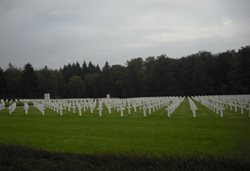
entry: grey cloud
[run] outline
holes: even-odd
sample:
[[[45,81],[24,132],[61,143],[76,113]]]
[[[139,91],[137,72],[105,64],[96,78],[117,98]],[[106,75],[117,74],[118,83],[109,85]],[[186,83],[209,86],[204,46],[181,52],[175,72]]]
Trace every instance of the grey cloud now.
[[[47,64],[49,67],[58,68],[69,62],[89,60],[96,64],[103,65],[106,60],[113,64],[124,64],[128,59],[139,56],[144,57],[155,55],[166,54],[172,57],[179,57],[205,49],[214,52],[223,51],[229,49],[237,49],[243,46],[250,44],[250,15],[248,11],[250,5],[250,1],[246,0],[240,0],[236,1],[232,0],[207,0],[203,1],[197,0],[130,0],[126,1],[120,0],[109,0],[105,1],[97,0],[74,0],[70,1],[56,0],[9,0],[11,1],[0,0],[0,67],[5,68],[9,62],[21,67],[27,62],[31,62],[35,67],[42,67]]]

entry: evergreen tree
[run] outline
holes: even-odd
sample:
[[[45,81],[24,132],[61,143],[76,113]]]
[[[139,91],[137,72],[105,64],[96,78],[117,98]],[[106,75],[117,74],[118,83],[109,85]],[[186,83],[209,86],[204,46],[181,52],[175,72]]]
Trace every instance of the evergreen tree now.
[[[127,63],[127,69],[126,84],[125,86],[127,90],[127,96],[130,97],[136,97],[143,96],[144,86],[143,88],[144,74],[144,66],[143,59],[141,58],[136,58],[129,61]]]
[[[55,96],[56,95],[57,83],[56,78],[55,80],[55,75],[53,75],[53,71],[51,69],[50,71],[46,65],[44,68],[37,72],[38,80],[38,87],[40,94],[40,96],[43,96],[44,93],[50,93],[51,97]]]
[[[0,99],[8,97],[7,96],[7,82],[6,82],[3,70],[0,68],[0,81],[1,79],[0,84]]]
[[[103,93],[105,94],[109,94],[113,95],[114,93],[113,94],[114,87],[114,83],[113,79],[112,72],[110,65],[108,63],[107,61],[102,69],[102,85]]]
[[[7,70],[5,72],[5,78],[7,85],[7,97],[10,98],[16,98],[20,97],[20,81],[22,73],[22,71],[10,63],[9,64]]]
[[[20,82],[21,94],[23,98],[34,98],[38,97],[38,82],[37,77],[33,68],[31,64],[27,63],[24,67],[24,69],[22,73],[21,81]]]
[[[245,91],[243,92],[247,92],[250,93],[250,46],[245,46],[247,47],[243,47],[238,51],[239,65],[238,67],[241,69],[240,78],[242,84],[243,84]]]
[[[88,68],[86,62],[84,61],[82,65],[82,69],[81,76],[83,80],[84,78],[87,73]]]

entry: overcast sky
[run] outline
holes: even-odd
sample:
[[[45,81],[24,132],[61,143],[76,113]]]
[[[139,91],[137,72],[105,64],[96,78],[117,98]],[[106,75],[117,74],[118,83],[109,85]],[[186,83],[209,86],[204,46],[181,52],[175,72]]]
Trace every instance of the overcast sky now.
[[[243,46],[250,45],[250,0],[66,0],[0,0],[0,67],[5,69],[10,62],[18,67],[22,67],[25,63],[30,62],[35,68],[41,68],[46,65],[53,68],[57,68],[61,67],[65,64],[78,61],[81,65],[83,60],[90,61],[103,67],[106,60],[111,64],[125,64],[127,60],[137,57],[143,57],[154,56],[165,54],[171,57],[177,58],[191,54],[203,50],[211,51],[213,53],[220,52],[231,49],[238,49]]]

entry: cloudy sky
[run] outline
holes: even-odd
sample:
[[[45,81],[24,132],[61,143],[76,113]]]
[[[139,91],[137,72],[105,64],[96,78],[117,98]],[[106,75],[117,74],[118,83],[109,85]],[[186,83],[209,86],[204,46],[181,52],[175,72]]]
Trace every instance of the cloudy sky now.
[[[5,69],[10,62],[18,67],[22,67],[25,63],[30,62],[35,68],[41,68],[46,65],[53,68],[59,68],[65,64],[77,61],[81,63],[85,60],[103,66],[106,60],[111,64],[125,64],[127,60],[137,57],[143,57],[154,56],[165,54],[171,57],[177,58],[203,50],[210,51],[214,53],[221,52],[230,49],[238,49],[243,46],[250,45],[250,0],[0,0],[0,67]]]

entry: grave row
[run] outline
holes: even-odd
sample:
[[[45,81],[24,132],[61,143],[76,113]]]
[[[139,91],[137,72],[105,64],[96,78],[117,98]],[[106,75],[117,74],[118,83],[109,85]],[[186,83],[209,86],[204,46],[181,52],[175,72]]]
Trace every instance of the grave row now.
[[[2,99],[1,98],[0,105],[0,111],[4,109],[5,107],[5,101]]]
[[[195,96],[191,98],[195,99],[198,102],[205,106],[209,109],[213,111],[222,117],[224,117],[224,110],[228,109],[235,112],[239,112],[237,111],[240,110],[241,114],[244,114],[244,110],[248,110],[249,114],[249,118],[250,116],[250,95],[223,95],[219,96]]]
[[[140,97],[138,98],[129,98],[125,99],[113,98],[103,98],[95,99],[91,98],[79,99],[51,99],[47,100],[43,99],[20,99],[20,101],[24,103],[23,107],[26,115],[28,114],[29,108],[28,103],[32,103],[44,116],[46,108],[52,110],[56,112],[62,116],[65,111],[76,113],[81,117],[87,110],[91,113],[97,113],[102,118],[104,109],[108,109],[107,110],[110,115],[113,111],[117,111],[121,117],[124,117],[125,110],[129,115],[138,112],[136,111],[141,111],[144,117],[146,117],[152,113],[159,110],[164,108],[166,111],[166,116],[170,118],[173,113],[180,105],[185,98],[183,97]],[[193,115],[193,117],[197,117],[196,113],[198,109],[192,99],[200,103],[216,113],[221,117],[224,117],[224,111],[227,109],[235,112],[239,112],[243,115],[245,111],[248,111],[250,118],[250,95],[222,95],[220,96],[198,96],[188,97],[189,105]],[[4,109],[7,102],[10,104],[8,108],[10,115],[15,111],[17,99],[8,101],[2,99],[0,102],[0,111]]]
[[[188,97],[188,98],[190,109],[192,112],[194,119],[196,116],[196,111],[199,109],[197,107],[190,97]]]
[[[172,99],[172,103],[170,103],[170,105],[166,108],[167,112],[167,116],[170,117],[177,108],[178,108],[185,98],[186,97],[175,97],[173,98]]]
[[[120,113],[120,117],[124,117],[125,109],[129,115],[138,111],[142,111],[144,117],[146,117],[152,113],[158,110],[165,108],[168,112],[168,118],[171,115],[184,99],[185,98],[177,97],[144,97],[142,98],[132,98],[122,99],[114,98],[110,98],[90,99],[92,98],[84,99],[52,99],[48,100],[40,99],[20,99],[20,101],[24,103],[25,114],[29,114],[28,113],[29,108],[28,103],[32,102],[35,107],[45,116],[45,110],[46,108],[54,111],[61,115],[67,110],[69,112],[78,113],[80,117],[84,112],[88,111],[93,114],[96,109],[100,118],[103,114],[104,107],[105,107],[110,115],[114,110]]]

